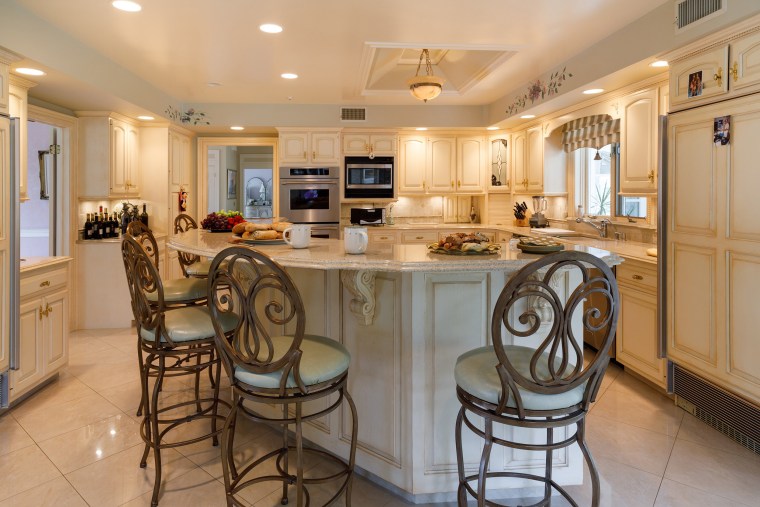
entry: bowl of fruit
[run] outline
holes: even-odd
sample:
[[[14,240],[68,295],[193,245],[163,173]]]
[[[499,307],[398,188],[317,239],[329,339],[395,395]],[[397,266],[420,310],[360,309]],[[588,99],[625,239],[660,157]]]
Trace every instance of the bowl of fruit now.
[[[232,211],[220,210],[220,211],[209,213],[201,222],[201,227],[205,230],[212,232],[231,232],[234,226],[245,221],[241,213],[237,211]]]

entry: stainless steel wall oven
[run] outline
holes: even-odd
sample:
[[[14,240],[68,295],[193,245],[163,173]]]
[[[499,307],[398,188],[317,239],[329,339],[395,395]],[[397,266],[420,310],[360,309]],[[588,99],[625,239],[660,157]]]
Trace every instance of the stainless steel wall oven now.
[[[338,237],[338,227],[340,219],[339,167],[280,167],[280,175],[279,216],[284,218],[293,223],[304,223],[312,225],[312,235],[316,237]]]

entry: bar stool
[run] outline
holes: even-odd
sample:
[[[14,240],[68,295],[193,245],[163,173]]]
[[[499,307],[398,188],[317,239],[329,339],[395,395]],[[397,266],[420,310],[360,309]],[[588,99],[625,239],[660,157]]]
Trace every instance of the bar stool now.
[[[486,478],[510,477],[539,482],[544,488],[543,499],[531,506],[550,506],[553,489],[577,507],[576,503],[565,490],[552,479],[552,452],[577,442],[588,465],[592,484],[592,506],[598,506],[600,494],[599,475],[585,439],[585,417],[596,396],[609,361],[608,352],[614,338],[619,310],[619,296],[614,274],[603,261],[587,253],[568,251],[548,255],[526,266],[511,277],[496,302],[491,325],[493,344],[467,352],[458,358],[455,367],[456,391],[461,407],[456,420],[455,435],[459,477],[458,504],[465,507],[468,494],[476,498],[478,507],[504,505],[486,499]],[[488,471],[492,444],[545,453],[545,475],[516,472]],[[462,444],[462,423],[485,441],[477,474],[465,475]],[[546,430],[546,443],[527,443],[494,436],[493,423],[516,427]],[[599,332],[604,338],[602,345],[591,362],[584,366],[582,336],[574,335],[572,327],[574,318],[585,329]],[[578,269],[583,280],[564,303],[551,284],[551,277],[567,269]],[[552,435],[556,428],[568,427],[568,434],[572,425],[576,426],[574,434],[556,442]],[[484,418],[481,430],[470,418],[471,414]],[[522,345],[512,344],[513,339]]]
[[[143,247],[132,236],[125,236],[122,242],[122,255],[130,293],[132,310],[136,322],[141,355],[146,354],[141,373],[143,416],[139,431],[146,446],[139,465],[146,468],[149,451],[153,450],[155,466],[155,479],[151,506],[157,506],[162,474],[161,461],[161,450],[190,444],[211,438],[214,446],[218,445],[218,436],[222,429],[217,429],[217,422],[222,422],[225,418],[217,412],[219,404],[230,405],[219,399],[220,359],[215,353],[214,335],[215,329],[206,306],[194,305],[169,309],[166,305],[165,292],[158,271]],[[212,371],[215,367],[215,380],[212,385],[213,394],[209,397],[202,398],[196,381],[195,399],[158,407],[163,380],[168,376],[195,375],[197,379],[204,370]],[[165,438],[168,432],[184,424],[199,419],[210,419],[210,431],[202,436],[178,442],[166,442]],[[220,333],[231,333],[239,320],[234,313],[228,312],[216,320]],[[153,389],[149,393],[148,378],[155,378]],[[190,406],[195,405],[194,411]]]
[[[264,481],[282,482],[282,504],[288,503],[288,486],[295,483],[297,507],[310,504],[307,485],[339,480],[338,490],[326,504],[331,504],[345,492],[346,505],[350,507],[357,432],[356,408],[347,388],[350,355],[341,343],[325,337],[305,334],[305,313],[300,294],[289,276],[280,265],[259,251],[242,247],[230,247],[219,253],[212,262],[209,274],[209,307],[216,334],[217,347],[233,389],[232,408],[225,422],[222,438],[222,459],[227,505],[244,505],[237,496],[245,487]],[[303,422],[319,418],[338,408],[345,398],[352,417],[352,430],[348,462],[327,451],[303,446]],[[233,446],[236,422],[238,414],[255,421],[282,426],[282,443],[280,447],[238,468],[233,460]],[[328,476],[304,478],[304,452],[320,455],[341,468]],[[282,415],[269,417],[253,411],[252,402],[279,406]],[[229,312],[241,315],[242,321],[233,334],[225,334],[223,322]],[[328,397],[334,393],[339,394],[327,407],[309,412],[304,403]],[[267,474],[249,477],[270,459],[276,466],[276,475]],[[288,472],[288,450],[295,451],[296,470],[294,475]],[[288,426],[294,426],[295,446],[288,444]]]
[[[185,277],[207,278],[211,261],[207,259],[202,259],[198,255],[179,251],[178,256],[180,266]],[[175,234],[198,228],[196,221],[190,216],[186,214],[178,214],[174,221],[174,232]]]

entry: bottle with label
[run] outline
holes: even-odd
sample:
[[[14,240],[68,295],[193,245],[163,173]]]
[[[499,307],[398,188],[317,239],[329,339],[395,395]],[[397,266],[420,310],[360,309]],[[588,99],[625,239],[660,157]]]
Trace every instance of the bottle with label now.
[[[93,213],[94,216],[92,226],[92,231],[91,238],[89,239],[93,239],[96,240],[101,239],[99,221],[97,213]]]
[[[88,240],[92,239],[92,227],[91,214],[87,212],[86,216],[86,220],[84,224],[83,234],[83,238],[81,239]]]
[[[140,221],[144,224],[146,228],[149,228],[149,217],[146,210],[146,205],[147,204],[143,203],[143,209],[141,214],[140,215]]]
[[[104,238],[108,238],[112,237],[112,229],[110,219],[109,220],[107,209],[105,209],[104,212],[103,219],[103,223],[104,231],[103,236]]]
[[[118,237],[119,235],[119,231],[120,225],[117,216],[116,212],[113,212],[112,215],[111,219],[112,227],[112,237]]]

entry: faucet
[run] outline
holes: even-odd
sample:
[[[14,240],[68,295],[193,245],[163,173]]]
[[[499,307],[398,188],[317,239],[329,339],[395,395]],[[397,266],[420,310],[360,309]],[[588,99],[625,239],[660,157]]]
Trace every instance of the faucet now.
[[[603,218],[597,222],[592,219],[595,217],[580,217],[576,218],[576,223],[585,223],[591,226],[595,229],[600,232],[600,237],[605,238],[607,237],[607,226],[611,223],[609,219]]]

